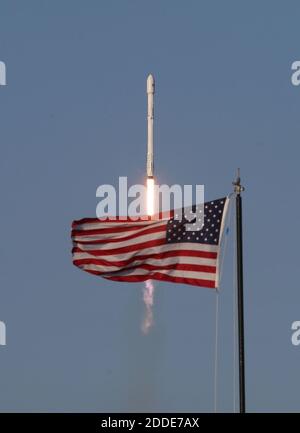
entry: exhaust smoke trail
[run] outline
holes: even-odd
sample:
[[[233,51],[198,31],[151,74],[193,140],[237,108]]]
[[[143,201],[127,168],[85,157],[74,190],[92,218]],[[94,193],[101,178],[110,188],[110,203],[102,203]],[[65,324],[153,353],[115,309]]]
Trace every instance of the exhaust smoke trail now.
[[[152,311],[154,300],[154,285],[152,280],[148,280],[145,282],[145,286],[143,290],[143,298],[146,309],[145,314],[144,320],[142,326],[142,331],[144,334],[148,334],[148,333],[151,328],[153,324],[153,309]]]

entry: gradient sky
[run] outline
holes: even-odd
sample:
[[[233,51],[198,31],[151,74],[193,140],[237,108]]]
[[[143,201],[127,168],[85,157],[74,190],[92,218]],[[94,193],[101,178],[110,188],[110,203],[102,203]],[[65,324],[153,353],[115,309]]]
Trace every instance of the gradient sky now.
[[[0,346],[0,411],[213,411],[213,386],[215,293],[208,289],[157,282],[155,297],[155,325],[148,337],[142,334],[140,328],[143,316],[142,285],[109,282],[80,271],[71,264],[70,225],[73,219],[95,216],[97,187],[104,183],[117,184],[118,176],[128,176],[129,183],[142,183],[145,175],[146,125],[146,77],[151,71],[156,77],[155,116],[155,169],[159,183],[204,184],[207,201],[231,193],[236,167],[240,166],[244,185],[245,315],[247,405],[249,411],[299,411],[300,376],[299,372],[300,348],[291,345],[291,322],[300,320],[299,259],[299,184],[300,88],[291,85],[291,62],[300,59],[300,4],[295,1],[154,1],[80,1],[2,0],[0,6],[0,58],[7,66],[7,87],[0,87],[0,188],[1,206],[0,319],[7,325],[7,347]],[[231,231],[225,262],[220,298],[220,325],[218,410],[233,411],[233,236]]]

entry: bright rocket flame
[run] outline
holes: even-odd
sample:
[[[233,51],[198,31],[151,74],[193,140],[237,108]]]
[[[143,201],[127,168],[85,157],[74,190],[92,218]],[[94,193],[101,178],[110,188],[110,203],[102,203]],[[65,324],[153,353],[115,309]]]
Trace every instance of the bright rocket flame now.
[[[153,216],[154,212],[154,179],[152,178],[147,178],[147,213],[149,216]]]
[[[154,285],[152,280],[148,280],[145,282],[145,286],[143,292],[143,298],[145,305],[146,309],[145,316],[142,326],[142,330],[144,334],[148,333],[153,324],[153,313],[152,309],[154,302],[153,297],[154,299]]]
[[[146,309],[145,314],[144,320],[142,326],[142,330],[144,334],[148,333],[153,324],[153,313],[152,309],[154,301],[153,302],[154,294],[154,286],[153,281],[150,279],[145,281],[145,285],[143,291],[143,298]],[[148,216],[154,216],[154,178],[147,178],[147,212]]]

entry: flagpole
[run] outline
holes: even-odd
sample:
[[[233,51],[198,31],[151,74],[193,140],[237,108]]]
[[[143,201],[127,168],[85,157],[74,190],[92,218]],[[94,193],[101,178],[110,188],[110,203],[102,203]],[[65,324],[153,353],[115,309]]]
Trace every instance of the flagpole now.
[[[246,413],[245,396],[245,361],[244,338],[244,312],[243,279],[243,253],[242,218],[242,199],[241,194],[244,190],[244,188],[240,182],[240,171],[238,168],[237,178],[233,183],[236,196],[236,240],[237,262],[237,289],[238,311],[238,330],[239,364],[239,401],[240,413]]]

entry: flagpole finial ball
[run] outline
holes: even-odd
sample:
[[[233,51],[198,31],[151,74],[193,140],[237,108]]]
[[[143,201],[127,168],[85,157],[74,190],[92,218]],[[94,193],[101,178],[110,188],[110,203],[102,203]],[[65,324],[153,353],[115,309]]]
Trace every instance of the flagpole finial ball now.
[[[237,194],[239,194],[245,190],[245,188],[241,185],[240,170],[238,167],[237,171],[237,175],[236,180],[231,183],[234,185],[234,192]]]

